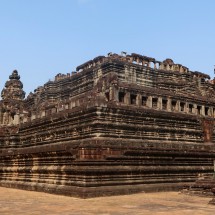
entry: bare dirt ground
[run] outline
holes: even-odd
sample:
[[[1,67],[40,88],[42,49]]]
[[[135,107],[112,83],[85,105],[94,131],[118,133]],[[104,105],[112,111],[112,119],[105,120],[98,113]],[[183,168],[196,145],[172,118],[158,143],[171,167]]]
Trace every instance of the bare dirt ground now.
[[[210,198],[205,198],[194,196],[190,196],[174,192],[146,193],[142,193],[130,195],[84,199],[54,195],[44,193],[27,191],[5,188],[0,187],[0,215],[56,215],[60,214],[65,215],[92,215],[96,214],[101,215],[168,215],[215,215],[215,205],[208,205]]]

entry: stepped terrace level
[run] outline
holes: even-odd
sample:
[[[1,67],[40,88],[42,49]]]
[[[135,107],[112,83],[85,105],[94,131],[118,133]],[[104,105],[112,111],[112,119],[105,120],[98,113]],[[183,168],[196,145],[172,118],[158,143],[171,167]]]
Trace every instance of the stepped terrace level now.
[[[191,70],[180,64],[175,64],[170,58],[160,62],[153,58],[135,54],[127,55],[124,51],[121,55],[110,53],[106,56],[99,56],[77,67],[75,72],[56,75],[55,79],[39,87],[25,98],[23,86],[17,71],[13,71],[2,92],[2,99],[0,103],[0,186],[13,187],[81,197],[85,198],[104,195],[112,195],[145,191],[173,190],[194,181],[199,177],[207,176],[213,174],[214,146],[215,142],[214,129],[215,107],[215,82],[206,74]]]

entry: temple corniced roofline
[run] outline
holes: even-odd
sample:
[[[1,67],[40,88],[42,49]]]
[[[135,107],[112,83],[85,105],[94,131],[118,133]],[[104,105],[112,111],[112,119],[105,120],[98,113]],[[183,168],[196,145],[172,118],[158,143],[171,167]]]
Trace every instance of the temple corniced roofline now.
[[[206,101],[214,103],[215,101],[214,88],[214,80],[209,80],[211,76],[197,71],[193,72],[186,67],[180,64],[175,64],[173,60],[169,58],[163,61],[158,61],[154,58],[134,53],[130,54],[123,52],[120,54],[110,53],[105,56],[99,56],[77,67],[75,72],[64,74],[57,74],[54,81],[50,81],[39,87],[27,96],[24,100],[25,94],[23,90],[23,85],[17,70],[13,71],[5,85],[5,87],[2,91],[2,105],[7,103],[8,110],[13,110],[13,112],[8,115],[15,114],[15,116],[18,109],[13,105],[18,101],[24,101],[18,103],[23,111],[25,106],[25,111],[22,115],[20,122],[26,122],[29,115],[36,111],[35,110],[39,111],[41,116],[42,109],[43,109],[49,105],[59,105],[56,103],[62,103],[63,100],[72,100],[78,95],[93,89],[102,77],[104,78],[114,74],[117,78],[118,87],[126,87],[127,84],[132,84],[133,87],[146,88],[145,91],[149,90],[156,93],[153,95],[163,91],[164,96],[170,96],[174,95],[185,99],[192,100],[194,97],[201,108],[202,106],[201,102]],[[200,111],[204,116],[204,111]],[[214,111],[210,110],[211,114]],[[8,120],[11,122],[14,120]]]
[[[64,79],[69,78],[75,75],[80,75],[79,73],[83,71],[85,71],[101,66],[101,65],[111,61],[114,62],[120,62],[126,65],[140,67],[149,68],[153,70],[160,71],[166,71],[171,73],[177,72],[181,74],[188,74],[192,76],[193,77],[195,77],[203,79],[209,83],[214,84],[215,82],[209,79],[211,79],[209,75],[198,71],[192,71],[188,68],[187,67],[182,65],[183,64],[176,64],[172,59],[168,58],[163,61],[159,61],[154,58],[134,53],[130,54],[130,55],[125,52],[121,52],[121,54],[116,54],[111,52],[104,56],[99,56],[82,64],[81,65],[76,67],[76,71],[74,71],[70,73],[64,74],[60,73],[55,76],[55,81],[58,81]],[[50,81],[46,83],[49,84],[53,81]]]
[[[108,60],[112,59],[116,59],[124,62],[137,64],[143,66],[150,67],[156,69],[166,70],[171,71],[177,71],[183,73],[192,73],[197,76],[203,78],[210,79],[210,76],[201,72],[196,71],[194,72],[190,71],[187,67],[180,64],[175,64],[173,60],[169,58],[163,61],[159,61],[154,58],[134,53],[130,54],[130,55],[125,52],[122,52],[121,55],[115,54],[111,52],[105,57],[106,56],[99,56],[95,58],[84,63],[76,68],[77,72],[96,66]]]

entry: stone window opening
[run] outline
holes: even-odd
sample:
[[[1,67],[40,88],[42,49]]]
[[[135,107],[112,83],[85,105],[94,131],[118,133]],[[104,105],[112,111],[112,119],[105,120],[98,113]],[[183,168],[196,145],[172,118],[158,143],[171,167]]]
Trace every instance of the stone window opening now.
[[[149,68],[155,69],[155,65],[152,61],[152,63],[150,62],[149,66],[151,67]]]
[[[164,99],[162,101],[162,108],[163,110],[167,110],[167,101],[168,100]]]
[[[188,108],[189,106],[189,113],[192,113],[193,108],[193,104],[189,104]]]
[[[201,106],[197,106],[197,115],[200,115],[201,113]]]
[[[185,103],[181,102],[180,105],[180,109],[183,113],[185,110]]]
[[[172,101],[171,104],[171,110],[174,111],[176,110],[176,101]]]
[[[13,111],[10,115],[13,120],[14,120],[15,113]]]
[[[205,79],[203,78],[201,78],[201,84],[204,84],[205,83]]]
[[[123,92],[119,92],[119,96],[118,94],[119,98],[119,102],[121,103],[124,103],[125,95],[125,93]]]
[[[209,107],[205,107],[205,115],[208,116],[209,114]]]
[[[137,95],[133,94],[131,94],[130,97],[130,104],[136,105],[136,101]]]
[[[145,106],[147,105],[147,97],[143,96],[142,99],[142,105]]]
[[[152,108],[157,108],[158,106],[158,98],[152,98]]]
[[[107,93],[106,91],[105,96],[108,102],[110,99],[110,95],[108,91]]]

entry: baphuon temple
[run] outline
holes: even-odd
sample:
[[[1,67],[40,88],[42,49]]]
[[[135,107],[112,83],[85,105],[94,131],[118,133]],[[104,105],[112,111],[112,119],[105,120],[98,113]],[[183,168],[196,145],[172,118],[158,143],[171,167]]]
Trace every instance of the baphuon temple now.
[[[209,75],[195,71],[191,71],[183,65],[174,63],[170,58],[161,62],[153,58],[137,54],[128,54],[122,51],[121,55],[110,53],[106,56],[99,56],[77,67],[75,72],[56,75],[55,79],[44,84],[26,97],[20,77],[16,70],[12,72],[1,93],[0,110],[0,186],[32,190],[85,198],[99,196],[126,194],[144,191],[177,190],[190,185],[199,179],[212,177],[214,170],[213,163],[215,159],[215,133],[214,129],[215,113],[215,81],[210,79]]]

